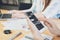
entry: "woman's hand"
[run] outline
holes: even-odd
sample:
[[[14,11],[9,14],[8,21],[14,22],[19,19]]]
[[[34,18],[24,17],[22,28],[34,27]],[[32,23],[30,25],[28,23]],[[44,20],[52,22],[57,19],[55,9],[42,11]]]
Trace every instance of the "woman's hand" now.
[[[51,20],[58,20],[58,19],[47,19],[46,21],[44,21],[44,24],[47,26],[50,32],[53,34],[57,36],[60,36],[60,29],[57,27],[58,25],[54,21]],[[60,20],[60,19],[59,20]]]
[[[48,28],[51,33],[55,35],[60,35],[60,29],[56,26],[59,26],[55,23],[56,22],[51,20],[58,20],[59,22],[60,19],[50,19],[52,18],[47,19],[43,14],[39,13],[35,14],[35,15],[39,20],[44,22],[44,23]]]
[[[20,11],[16,10],[12,10],[8,12],[12,14],[12,18],[25,18],[25,12]]]
[[[34,40],[44,40],[39,31],[36,27],[30,20],[26,15],[26,17],[28,21],[29,27],[31,31],[34,38]]]
[[[41,13],[35,13],[34,15],[39,19],[37,20],[44,21],[46,20],[46,17]]]

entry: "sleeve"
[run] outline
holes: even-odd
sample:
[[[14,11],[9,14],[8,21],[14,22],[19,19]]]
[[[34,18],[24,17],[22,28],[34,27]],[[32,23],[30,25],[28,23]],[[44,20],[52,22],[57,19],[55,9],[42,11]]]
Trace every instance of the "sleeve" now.
[[[45,17],[48,18],[53,18],[53,16],[57,14],[58,10],[60,10],[59,7],[60,9],[60,2],[58,1],[52,1],[48,7],[46,8],[44,12],[42,12]]]

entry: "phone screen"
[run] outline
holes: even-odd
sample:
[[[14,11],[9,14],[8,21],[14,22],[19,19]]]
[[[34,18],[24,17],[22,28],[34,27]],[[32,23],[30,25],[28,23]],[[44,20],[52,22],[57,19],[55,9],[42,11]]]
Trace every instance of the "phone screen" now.
[[[34,25],[39,29],[37,30],[40,30],[45,27],[42,25],[42,24],[35,16],[32,12],[28,12],[26,13],[29,18]]]

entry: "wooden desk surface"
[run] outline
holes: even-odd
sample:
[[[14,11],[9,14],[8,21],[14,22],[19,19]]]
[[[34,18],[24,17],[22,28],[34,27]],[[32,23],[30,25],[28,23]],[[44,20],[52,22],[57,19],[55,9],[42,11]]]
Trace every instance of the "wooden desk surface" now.
[[[8,35],[4,34],[4,27],[1,23],[1,22],[5,22],[4,21],[0,21],[0,36],[0,40],[5,40],[3,39],[8,40],[10,40],[8,39],[15,35],[19,32],[22,32],[23,34],[17,37],[15,40],[18,40],[22,38],[27,34],[32,33],[30,31],[20,30],[12,30],[12,34],[8,34],[10,35],[6,34]],[[47,30],[42,34],[51,35],[51,33]],[[60,40],[60,38],[58,37],[54,37],[54,40]],[[57,22],[57,21],[56,20],[56,22]]]
[[[24,30],[12,30],[12,34],[10,34],[8,35],[8,34],[7,35],[2,32],[4,31],[4,26],[1,24],[1,22],[4,22],[4,21],[0,21],[0,40],[9,40],[9,38],[11,38],[13,35],[16,35],[16,33],[18,33],[18,32],[22,32],[23,34],[17,37],[16,39],[13,40],[18,40],[22,38],[27,34],[32,33],[30,31],[24,31]],[[53,35],[47,29],[45,32],[42,33],[47,35]],[[55,21],[56,24],[59,26],[60,26],[60,20],[52,20]],[[60,37],[54,37],[54,39],[53,40],[60,40]],[[3,10],[2,12],[5,13],[6,12],[8,12]],[[4,11],[4,12],[3,11]]]

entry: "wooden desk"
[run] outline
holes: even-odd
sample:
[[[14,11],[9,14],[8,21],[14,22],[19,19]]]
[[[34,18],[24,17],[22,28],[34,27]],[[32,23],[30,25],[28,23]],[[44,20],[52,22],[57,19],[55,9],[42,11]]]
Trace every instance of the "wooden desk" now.
[[[10,39],[8,38],[11,38],[19,32],[22,32],[22,34],[13,40],[18,40],[22,38],[27,34],[30,34],[31,32],[31,31],[19,30],[10,30],[13,32],[10,34],[4,34],[4,25],[1,24],[2,23],[6,21],[0,21],[0,36],[0,40],[5,40],[3,39],[8,40]],[[47,30],[44,32],[42,33],[48,35],[53,35]],[[54,39],[52,40],[60,40],[60,37],[54,37]],[[57,24],[58,25],[60,26],[58,23],[60,23],[60,22],[57,22],[57,20],[54,20]],[[58,21],[59,21],[59,20],[58,19]]]
[[[4,25],[1,24],[1,23],[5,21],[0,21],[0,36],[0,40],[9,40],[9,38],[10,38],[14,35],[19,32],[22,32],[23,34],[19,36],[15,39],[13,40],[18,40],[22,38],[27,34],[31,33],[31,31],[19,30],[12,30],[12,33],[8,35],[9,34],[5,35],[7,34],[4,34]],[[49,35],[53,35],[48,31],[50,30],[45,30],[47,31],[43,32],[43,34]],[[52,20],[56,22],[55,23],[59,26],[60,26],[60,20]],[[60,37],[54,37],[54,39],[52,40],[60,40]],[[4,11],[1,12],[5,13],[7,11],[2,12]]]
[[[22,29],[23,30],[11,30],[11,34],[5,34],[4,32],[4,28],[5,26],[1,23],[6,22],[6,20],[4,21],[0,21],[0,40],[10,40],[17,34],[21,32],[22,34],[15,38],[13,39],[15,40],[19,40],[23,38],[28,34],[29,36],[31,33],[31,31],[26,31]]]

